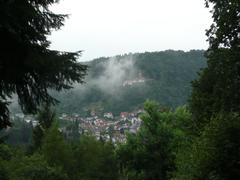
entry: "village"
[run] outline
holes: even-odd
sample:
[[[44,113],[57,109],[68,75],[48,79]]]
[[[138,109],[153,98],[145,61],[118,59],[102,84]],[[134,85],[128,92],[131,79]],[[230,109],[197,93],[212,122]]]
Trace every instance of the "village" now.
[[[122,143],[126,142],[127,134],[130,133],[135,134],[139,129],[141,125],[141,121],[140,116],[144,111],[140,109],[132,112],[121,112],[118,116],[114,116],[113,113],[109,112],[104,113],[101,115],[97,115],[93,113],[88,117],[81,117],[78,113],[70,114],[65,113],[59,114],[57,118],[59,122],[59,129],[62,133],[66,139],[71,140],[79,138],[82,135],[90,135],[95,137],[96,139],[104,141],[110,141],[115,144],[118,143]],[[36,116],[30,115],[25,115],[21,113],[17,113],[11,118],[15,119],[20,119],[25,122],[32,125],[34,127],[38,125],[38,121],[36,120]]]
[[[62,121],[72,122],[72,126],[67,126],[60,128],[60,131],[65,135],[67,139],[73,139],[77,132],[80,135],[91,135],[96,137],[96,139],[106,141],[110,141],[114,143],[122,143],[126,142],[126,137],[127,133],[134,133],[134,134],[139,130],[141,123],[140,114],[144,111],[142,110],[137,110],[139,111],[129,112],[121,112],[119,116],[114,117],[112,113],[111,112],[103,113],[102,117],[95,115],[93,115],[89,117],[82,117],[77,114],[71,115],[63,114],[58,118]]]

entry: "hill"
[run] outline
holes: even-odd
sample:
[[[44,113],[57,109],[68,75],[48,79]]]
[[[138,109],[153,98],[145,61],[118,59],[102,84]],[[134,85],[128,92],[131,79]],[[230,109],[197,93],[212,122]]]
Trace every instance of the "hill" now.
[[[161,104],[173,108],[186,104],[191,91],[191,81],[197,77],[197,72],[202,68],[206,66],[206,62],[203,50],[192,50],[188,52],[168,50],[167,51],[157,52],[150,52],[120,55],[118,56],[108,58],[102,57],[86,63],[89,67],[89,71],[86,79],[86,83],[82,85],[75,85],[75,88],[67,92],[57,93],[53,92],[53,95],[61,102],[57,107],[57,111],[61,113],[78,113],[84,116],[90,115],[88,113],[96,114],[100,114],[104,112],[111,112],[116,115],[124,111],[131,111],[142,107],[143,103],[146,99],[156,100]]]

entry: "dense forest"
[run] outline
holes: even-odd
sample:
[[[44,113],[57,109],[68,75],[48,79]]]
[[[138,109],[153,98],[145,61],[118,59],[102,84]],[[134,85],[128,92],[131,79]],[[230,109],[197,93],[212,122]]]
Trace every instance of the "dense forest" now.
[[[204,51],[198,50],[193,50],[188,52],[168,50],[169,51],[157,52],[152,52],[129,54],[107,58],[102,58],[96,59],[87,63],[89,67],[88,75],[85,79],[86,83],[69,91],[61,93],[54,93],[55,96],[61,103],[57,106],[58,112],[67,113],[78,113],[82,115],[89,115],[89,112],[93,111],[97,114],[103,114],[103,112],[111,112],[115,115],[119,115],[120,112],[128,111],[128,112],[139,108],[143,108],[143,104],[146,99],[149,99],[157,101],[161,104],[173,108],[186,104],[189,96],[191,93],[191,81],[197,77],[197,72],[202,68],[206,66],[206,60],[204,57]]]
[[[206,7],[211,9],[213,22],[206,34],[208,38],[209,47],[205,53],[207,64],[196,76],[196,72],[199,68],[204,67],[203,51],[191,51],[187,53],[170,51],[162,52],[137,54],[115,57],[117,62],[110,63],[108,58],[93,61],[92,69],[85,81],[93,84],[92,89],[95,93],[86,88],[93,98],[90,102],[94,102],[103,96],[96,87],[101,82],[99,87],[108,89],[112,97],[118,97],[115,89],[131,89],[135,85],[144,90],[149,84],[156,88],[145,93],[153,93],[146,98],[155,98],[158,102],[146,100],[144,104],[144,111],[140,116],[142,123],[138,131],[134,133],[128,132],[126,142],[117,144],[110,141],[98,140],[88,134],[84,134],[72,140],[67,140],[59,128],[58,120],[51,106],[56,104],[56,100],[52,96],[56,91],[71,89],[77,82],[83,83],[87,68],[86,64],[82,65],[77,62],[78,53],[62,52],[49,50],[49,42],[46,38],[52,29],[58,29],[63,25],[63,21],[66,15],[58,15],[51,12],[48,6],[59,1],[49,0],[33,0],[29,1],[0,1],[0,37],[5,46],[0,54],[0,128],[8,131],[13,126],[10,117],[8,100],[17,94],[22,111],[26,113],[37,113],[38,124],[34,127],[29,124],[19,124],[24,128],[32,127],[32,132],[24,131],[18,133],[23,138],[32,136],[27,144],[12,145],[6,142],[7,136],[0,136],[0,179],[7,180],[42,180],[46,179],[55,180],[150,180],[233,180],[240,179],[240,94],[239,90],[240,86],[240,4],[239,0],[205,0]],[[114,77],[115,72],[118,76],[108,83],[105,78]],[[125,59],[131,56],[132,60],[127,63],[121,63]],[[123,72],[118,68],[118,63],[127,69]],[[189,93],[189,102],[184,106],[178,106],[185,102]],[[188,86],[192,78],[197,78],[193,81],[192,86]],[[173,96],[184,96],[182,101]],[[132,66],[137,68],[133,71],[127,68]],[[91,82],[92,78],[97,78],[97,82]],[[112,82],[121,82],[123,86],[116,84]],[[135,97],[128,95],[128,101]],[[142,102],[135,100],[134,105]],[[112,69],[104,70],[109,65]],[[103,71],[107,76],[101,77]],[[125,105],[133,108],[131,103]],[[183,94],[184,87],[188,90]],[[164,92],[170,93],[163,97]],[[177,107],[171,108],[165,106]]]

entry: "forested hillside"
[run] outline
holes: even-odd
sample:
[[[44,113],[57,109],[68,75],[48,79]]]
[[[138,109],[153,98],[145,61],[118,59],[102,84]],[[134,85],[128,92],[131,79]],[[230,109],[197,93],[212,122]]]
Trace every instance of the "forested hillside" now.
[[[54,93],[54,95],[60,102],[57,108],[59,112],[76,113],[80,113],[83,115],[87,115],[91,112],[95,112],[96,114],[104,112],[112,112],[116,115],[123,111],[130,111],[141,107],[146,99],[156,100],[161,104],[173,108],[186,103],[191,91],[191,81],[197,77],[197,73],[201,68],[205,67],[206,63],[204,56],[204,51],[200,50],[193,50],[188,52],[168,50],[167,51],[157,52],[149,52],[123,55],[109,58],[101,58],[88,62],[89,69],[85,84],[77,86],[71,91],[60,93]]]

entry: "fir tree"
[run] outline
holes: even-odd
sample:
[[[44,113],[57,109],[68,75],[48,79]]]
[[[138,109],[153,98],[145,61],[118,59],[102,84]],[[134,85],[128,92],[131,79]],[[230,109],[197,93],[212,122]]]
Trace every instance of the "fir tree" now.
[[[39,105],[44,102],[53,103],[57,102],[54,98],[49,95],[48,89],[53,89],[58,91],[71,88],[74,82],[82,83],[85,75],[87,67],[78,63],[77,58],[80,52],[61,52],[48,49],[50,44],[46,37],[51,34],[51,30],[58,30],[63,25],[64,19],[68,16],[60,14],[54,14],[49,8],[50,5],[58,2],[58,0],[24,0],[20,1],[12,0],[0,0],[0,37],[1,41],[0,56],[0,129],[11,125],[9,120],[8,99],[12,97],[13,94],[17,94],[23,112],[33,113],[37,111]]]

